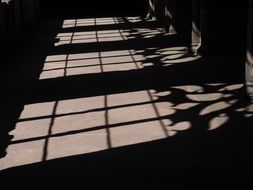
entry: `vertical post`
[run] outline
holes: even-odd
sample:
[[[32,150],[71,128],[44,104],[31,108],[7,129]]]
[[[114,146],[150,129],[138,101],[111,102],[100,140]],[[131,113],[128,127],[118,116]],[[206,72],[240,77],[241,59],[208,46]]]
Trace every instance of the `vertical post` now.
[[[148,0],[149,8],[148,12],[147,19],[155,18],[159,21],[161,21],[163,19],[164,15],[164,0]]]
[[[164,0],[164,30],[165,32],[169,32],[169,30],[171,26],[172,22],[172,13],[171,0]]]
[[[171,24],[169,30],[170,33],[176,33],[176,31],[175,26],[177,22],[176,21],[176,17],[177,19],[176,14],[176,4],[174,0],[171,0],[170,5],[171,19]]]
[[[170,32],[173,33],[183,33],[187,34],[191,32],[192,12],[191,5],[192,7],[192,0],[186,0],[188,1],[182,0],[171,0],[172,23],[170,28]]]
[[[247,93],[252,103],[253,103],[253,0],[249,0],[248,17],[248,29],[247,34],[248,32],[247,39],[247,50],[246,67],[246,73],[245,71]]]
[[[147,0],[148,2],[148,12],[146,18],[149,19],[153,19],[151,18],[155,17],[155,4],[154,0]]]
[[[191,47],[191,41],[192,21],[192,0],[186,0],[188,1],[182,0],[169,0],[171,1],[169,5],[170,5],[171,15],[171,20],[170,24],[169,31],[171,34],[176,34],[180,36],[180,42],[184,43],[186,47]]]
[[[202,39],[201,32],[201,15],[202,9],[201,11],[202,5],[201,7],[202,1],[203,0],[193,0],[192,3],[192,32],[191,41],[192,39],[191,46],[191,50],[194,55],[198,55],[199,53],[198,51],[201,45],[201,37]]]

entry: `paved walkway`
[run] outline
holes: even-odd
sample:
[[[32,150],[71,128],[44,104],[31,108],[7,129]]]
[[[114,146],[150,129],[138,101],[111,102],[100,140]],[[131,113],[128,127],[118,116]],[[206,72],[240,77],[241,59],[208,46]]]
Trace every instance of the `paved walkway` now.
[[[146,22],[137,17],[109,17],[100,18],[55,20],[42,23],[30,37],[26,37],[8,56],[2,64],[1,74],[2,108],[1,129],[0,169],[6,182],[12,187],[21,184],[26,188],[42,181],[46,184],[53,182],[69,185],[86,184],[94,180],[106,187],[122,186],[132,184],[161,185],[178,184],[178,186],[186,186],[208,180],[226,183],[238,179],[236,184],[243,185],[248,178],[235,172],[235,168],[244,172],[250,161],[249,133],[252,129],[253,112],[245,99],[243,84],[244,60],[240,55],[193,57],[187,54],[183,36],[162,33],[160,28],[152,21]],[[193,170],[200,173],[193,177]],[[223,174],[230,177],[222,179]],[[12,184],[12,180],[20,182]]]

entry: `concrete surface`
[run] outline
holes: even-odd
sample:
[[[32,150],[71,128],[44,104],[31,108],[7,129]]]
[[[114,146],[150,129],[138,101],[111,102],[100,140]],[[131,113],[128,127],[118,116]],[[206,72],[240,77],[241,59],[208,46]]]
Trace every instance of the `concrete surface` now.
[[[186,187],[199,186],[202,182],[209,186],[224,185],[243,187],[248,181],[247,171],[251,163],[250,154],[250,147],[253,113],[245,97],[244,80],[244,57],[237,55],[194,57],[188,55],[182,36],[162,33],[153,21],[147,22],[135,17],[113,18],[70,19],[46,21],[36,28],[36,33],[28,36],[1,61],[1,103],[3,111],[1,118],[1,150],[0,166],[2,178],[8,188],[20,187],[25,189],[39,185],[45,188],[55,185],[74,187],[91,185],[111,188],[132,187],[136,185],[155,187],[171,186]]]

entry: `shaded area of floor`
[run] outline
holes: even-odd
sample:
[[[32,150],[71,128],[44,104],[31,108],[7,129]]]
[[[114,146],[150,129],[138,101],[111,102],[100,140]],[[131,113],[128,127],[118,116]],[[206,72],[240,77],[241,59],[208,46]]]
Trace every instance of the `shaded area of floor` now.
[[[72,17],[76,18],[76,16],[83,17],[87,17],[115,16],[134,15],[138,15],[142,14],[144,16],[148,11],[148,3],[146,0],[142,0],[134,1],[136,0],[120,1],[115,1],[111,0],[103,1],[96,0],[84,2],[81,0],[73,0],[71,3],[67,1],[56,0],[52,2],[52,1],[48,0],[44,0],[40,2],[41,8],[44,16],[65,17]]]
[[[251,169],[250,146],[253,114],[244,95],[244,56],[237,55],[194,57],[187,54],[185,40],[188,36],[166,34],[161,32],[161,28],[153,21],[146,22],[137,17],[112,17],[108,18],[73,19],[48,21],[37,27],[37,33],[24,39],[22,43],[13,50],[13,54],[9,54],[1,71],[2,104],[4,113],[1,117],[1,157],[0,162],[2,178],[7,187],[31,188],[40,186],[46,188],[51,186],[85,187],[89,185],[106,188],[143,187],[181,187],[188,188],[205,185],[209,187],[220,185],[232,187],[241,187],[247,185],[249,178],[247,171]]]

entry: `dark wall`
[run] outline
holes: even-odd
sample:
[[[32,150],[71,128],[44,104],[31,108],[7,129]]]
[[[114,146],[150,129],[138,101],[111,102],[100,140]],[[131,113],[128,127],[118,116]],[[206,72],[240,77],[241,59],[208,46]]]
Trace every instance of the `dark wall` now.
[[[222,1],[216,2],[218,1],[203,0],[203,10],[202,37],[202,41],[203,45],[208,44],[209,47],[212,47],[212,51],[222,51],[227,50],[233,52],[238,52],[244,53],[246,45],[246,39],[247,13],[248,1]]]
[[[105,0],[107,1],[99,0],[73,0],[69,1],[55,0],[41,0],[42,13],[47,16],[84,16],[88,17],[99,16],[105,16],[118,15],[122,16],[127,15],[144,15],[146,11],[147,7],[147,5],[146,0],[121,0],[117,1],[113,0]]]
[[[173,24],[177,32],[178,31],[189,32],[191,31],[192,19],[192,1],[190,0],[184,1],[186,0],[171,0],[172,5],[173,9],[172,11],[172,15],[174,22]]]

